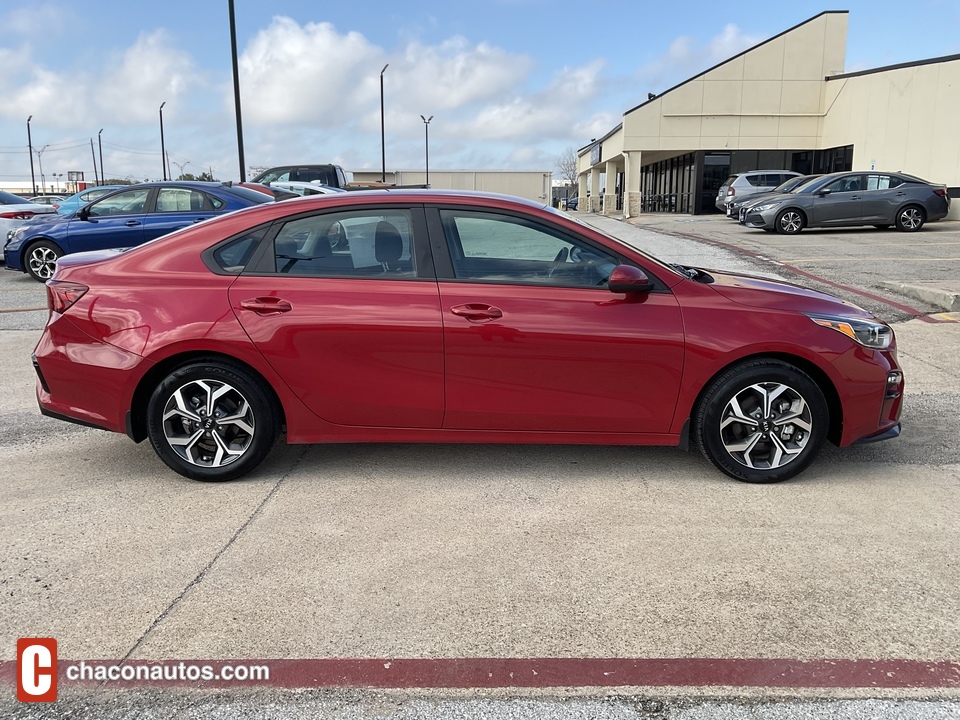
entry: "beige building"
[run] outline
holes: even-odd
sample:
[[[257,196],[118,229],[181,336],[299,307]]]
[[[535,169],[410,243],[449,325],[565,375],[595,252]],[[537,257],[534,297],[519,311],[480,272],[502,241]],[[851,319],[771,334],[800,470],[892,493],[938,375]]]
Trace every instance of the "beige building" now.
[[[467,190],[513,195],[537,202],[550,203],[553,174],[549,171],[540,171],[486,170],[482,171],[462,170],[435,170],[431,169],[429,173],[429,186],[434,189]],[[386,180],[387,184],[413,186],[426,185],[427,176],[424,170],[399,170],[386,172]],[[354,182],[379,182],[381,178],[381,171],[353,171]]]
[[[956,130],[960,109],[960,54],[853,73],[844,73],[848,12],[838,11],[818,15],[670,89],[625,112],[622,123],[578,152],[580,210],[630,216],[644,212],[713,213],[718,188],[731,173],[761,169],[786,169],[806,174],[850,170],[903,171],[949,187],[952,198],[960,197],[960,134]],[[960,217],[960,203],[953,203],[950,217]]]

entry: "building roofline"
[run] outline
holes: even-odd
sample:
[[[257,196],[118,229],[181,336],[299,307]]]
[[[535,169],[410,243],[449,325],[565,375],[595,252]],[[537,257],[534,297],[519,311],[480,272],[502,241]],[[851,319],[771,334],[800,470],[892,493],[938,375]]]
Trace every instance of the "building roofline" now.
[[[848,14],[849,10],[829,10],[824,11],[785,30],[780,33],[765,40],[731,57],[726,59],[686,80],[660,93],[658,93],[652,98],[624,112],[624,116],[641,108],[668,93],[718,68],[727,63],[740,57],[777,39],[825,15],[836,14]]]
[[[940,63],[960,60],[960,54],[951,55],[938,57],[885,66],[859,71],[834,75],[825,77],[826,81],[856,77],[888,71]]]
[[[585,154],[584,151],[602,142],[611,137],[621,130],[623,124],[622,122],[616,126],[603,136],[591,142],[576,151],[578,156]]]

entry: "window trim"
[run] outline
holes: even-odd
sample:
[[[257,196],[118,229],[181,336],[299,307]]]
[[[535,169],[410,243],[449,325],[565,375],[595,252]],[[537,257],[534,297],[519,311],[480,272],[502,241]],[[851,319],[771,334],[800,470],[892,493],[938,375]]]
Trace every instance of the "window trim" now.
[[[295,278],[301,280],[314,280],[343,279],[361,281],[374,281],[393,280],[411,282],[421,281],[436,282],[433,257],[428,239],[428,235],[423,205],[379,203],[350,205],[298,213],[275,219],[261,243],[261,247],[241,273],[242,276]],[[416,275],[376,276],[360,276],[348,274],[294,275],[277,272],[275,265],[275,248],[274,243],[282,227],[287,223],[307,218],[350,212],[358,212],[399,211],[408,211],[411,216],[411,236],[412,250],[416,271]]]
[[[551,289],[573,289],[610,292],[606,286],[591,287],[582,285],[532,283],[519,280],[494,280],[478,278],[457,278],[453,267],[452,256],[439,210],[448,210],[509,216],[548,228],[555,234],[567,239],[572,244],[582,244],[615,258],[618,264],[628,265],[641,269],[652,282],[653,288],[648,292],[673,294],[665,282],[654,272],[614,249],[580,234],[573,233],[566,228],[543,218],[531,216],[515,210],[463,204],[426,204],[427,225],[430,232],[430,243],[437,272],[438,281],[446,283],[518,286],[523,287]]]

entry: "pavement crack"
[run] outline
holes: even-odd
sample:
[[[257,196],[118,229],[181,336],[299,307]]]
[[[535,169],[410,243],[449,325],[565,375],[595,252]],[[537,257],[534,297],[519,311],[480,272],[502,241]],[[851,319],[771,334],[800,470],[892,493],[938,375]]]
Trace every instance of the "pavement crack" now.
[[[155,619],[134,644],[120,660],[117,664],[122,664],[130,658],[153,632],[183,600],[192,589],[201,583],[222,556],[228,551],[277,493],[284,482],[299,465],[309,450],[309,446],[305,446],[289,468],[277,481],[268,493],[229,539],[212,558]]]

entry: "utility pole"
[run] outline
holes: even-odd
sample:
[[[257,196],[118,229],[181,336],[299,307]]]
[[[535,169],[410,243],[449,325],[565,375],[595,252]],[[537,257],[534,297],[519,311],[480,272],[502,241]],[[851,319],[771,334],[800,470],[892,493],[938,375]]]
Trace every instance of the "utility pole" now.
[[[105,171],[103,166],[102,143],[102,136],[103,129],[100,129],[98,133],[98,140],[100,160],[100,169],[101,179],[105,185],[106,184],[105,175]]]
[[[32,186],[34,195],[37,195],[37,189],[35,177],[33,159],[32,157],[33,153],[31,132],[30,123],[32,119],[32,115],[30,115],[27,120],[28,144],[28,150],[30,161]]]
[[[165,105],[165,101],[161,103],[159,110],[160,126],[161,148],[161,159],[163,174],[163,180],[167,181],[167,171],[166,154],[164,141],[163,118],[162,110]]]
[[[97,181],[97,162],[92,137],[90,140],[91,153],[93,161],[93,165],[95,178],[95,184],[99,186],[101,184],[105,184]]]
[[[246,179],[241,112],[240,88],[239,81],[237,47],[235,21],[234,0],[228,0],[231,41],[232,60],[237,131],[239,159],[240,181],[245,183]]]
[[[385,132],[384,109],[384,73],[389,66],[387,63],[383,68],[380,74],[381,128],[382,160],[382,171],[381,182],[385,182]]]

